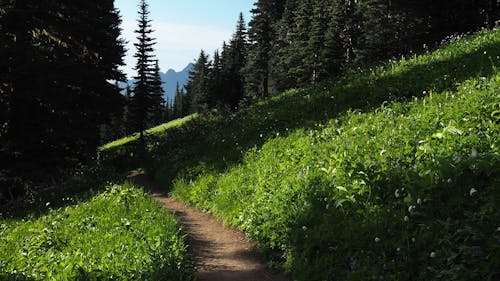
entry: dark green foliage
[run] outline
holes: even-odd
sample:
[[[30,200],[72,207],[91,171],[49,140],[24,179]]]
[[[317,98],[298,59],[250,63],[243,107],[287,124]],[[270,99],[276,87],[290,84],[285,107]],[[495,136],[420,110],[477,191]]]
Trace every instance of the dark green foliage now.
[[[177,83],[176,88],[175,96],[173,104],[172,115],[173,119],[179,118],[186,115],[188,113],[185,107],[185,94],[183,90],[179,88],[179,83]]]
[[[204,112],[208,110],[209,94],[209,81],[210,63],[208,57],[202,49],[192,71],[189,74],[189,78],[187,83],[185,87],[186,90],[187,100],[189,100],[190,106],[190,113],[200,112]]]
[[[475,31],[482,27],[493,27],[500,18],[497,1],[455,0],[451,1],[383,0],[311,0],[303,1],[289,0],[287,1],[257,1],[249,27],[249,58],[245,70],[245,83],[246,95],[250,97],[265,97],[269,92],[276,93],[297,86],[309,85],[325,80],[333,79],[343,72],[361,65],[376,63],[381,60],[419,52],[434,46],[446,37],[454,34]],[[274,6],[269,2],[276,2]]]
[[[232,110],[237,109],[241,100],[244,98],[244,87],[243,68],[245,65],[247,60],[248,44],[246,25],[242,13],[240,13],[237,24],[235,33],[227,46],[223,48],[221,56],[222,62],[222,70],[224,82],[224,90],[221,97],[222,103],[228,106]]]
[[[277,34],[275,21],[280,18],[284,8],[285,0],[278,1],[260,0],[255,3],[255,8],[251,11],[253,15],[248,32],[249,46],[247,63],[244,70],[246,92],[246,96],[253,98],[256,97],[265,98],[269,96],[269,89],[270,63],[273,40]]]
[[[112,0],[107,1],[87,1],[81,2],[65,1],[2,1],[0,8],[2,15],[0,19],[1,53],[1,105],[8,108],[2,111],[2,148],[2,158],[0,170],[10,170],[9,174],[25,179],[46,180],[48,172],[55,178],[58,170],[74,166],[81,161],[88,161],[94,158],[100,141],[99,126],[108,122],[112,114],[119,114],[122,106],[122,98],[117,88],[108,80],[123,80],[123,76],[117,67],[121,65],[124,52],[123,42],[118,39],[120,32],[120,18]],[[1,181],[2,186],[13,184]]]
[[[223,95],[225,88],[223,72],[223,67],[221,58],[218,50],[216,50],[213,57],[213,60],[211,64],[210,71],[208,77],[208,96],[207,103],[210,108],[223,108],[224,106]]]
[[[162,85],[163,83],[160,76],[160,70],[158,60],[156,60],[155,64],[152,75],[153,74],[151,82],[151,100],[152,104],[150,113],[151,117],[150,118],[151,122],[148,124],[148,128],[164,123],[166,121],[165,117],[165,113],[168,112],[168,105],[164,99],[164,91]]]
[[[215,51],[213,61],[210,61],[208,55],[202,50],[190,74],[189,79],[185,87],[186,91],[186,95],[183,100],[188,104],[190,109],[189,113],[207,113],[209,109],[218,108],[227,111],[235,111],[244,97],[244,67],[247,60],[248,46],[246,29],[246,25],[242,14],[240,14],[235,32],[229,44],[223,43],[222,52]]]

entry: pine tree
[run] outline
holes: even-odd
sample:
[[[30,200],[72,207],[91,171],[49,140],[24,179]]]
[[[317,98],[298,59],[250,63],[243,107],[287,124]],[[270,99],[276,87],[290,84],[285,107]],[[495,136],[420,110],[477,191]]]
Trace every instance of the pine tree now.
[[[190,113],[203,112],[208,109],[208,95],[209,87],[208,89],[209,66],[208,56],[205,53],[202,49],[192,71],[190,72],[188,81],[186,87],[186,91],[187,97],[190,103]]]
[[[239,103],[244,97],[244,88],[243,67],[245,66],[247,59],[248,41],[245,21],[242,13],[240,13],[237,24],[236,30],[229,44],[224,46],[221,57],[222,57],[222,65],[225,87],[222,99],[223,104],[227,105],[232,110],[237,110]]]
[[[218,50],[216,50],[213,56],[213,60],[210,69],[208,80],[208,105],[210,108],[219,107],[223,107],[223,96],[222,94],[224,90],[223,69],[222,61]]]
[[[109,122],[122,106],[122,98],[117,87],[107,81],[112,80],[122,80],[124,76],[117,67],[123,64],[124,49],[123,42],[119,40],[120,30],[120,17],[111,0],[101,1],[67,1],[57,2],[45,0],[9,1],[7,7],[4,0],[0,5],[0,24],[2,40],[0,44],[2,53],[1,68],[2,87],[6,86],[9,93],[7,102],[9,110],[7,131],[5,137],[10,145],[8,151],[8,162],[15,175],[37,178],[44,177],[49,169],[56,170],[73,166],[80,162],[86,162],[95,158],[100,139],[99,129],[103,123]]]
[[[156,60],[152,78],[151,85],[152,86],[150,96],[151,94],[151,109],[150,113],[151,117],[150,116],[151,124],[148,126],[152,127],[160,124],[164,122],[165,106],[168,110],[168,104],[165,103],[163,85],[160,74],[159,62]]]
[[[247,63],[244,69],[245,79],[245,92],[248,97],[265,97],[269,96],[270,88],[270,83],[269,83],[271,67],[270,62],[273,42],[277,34],[277,23],[282,16],[285,6],[285,0],[259,0],[254,4],[255,8],[251,11],[253,16],[249,24],[249,30],[248,34],[249,42]]]
[[[269,88],[272,89],[271,92],[280,92],[293,87],[296,82],[293,77],[288,76],[289,50],[294,37],[296,21],[295,20],[295,13],[297,8],[298,2],[297,0],[287,0],[285,4],[283,15],[280,20],[276,24],[276,36],[273,41],[270,62],[270,75]]]
[[[152,108],[153,99],[152,95],[153,85],[153,81],[152,83],[154,69],[152,65],[155,61],[153,53],[154,40],[151,36],[152,31],[149,15],[148,5],[145,0],[140,0],[139,12],[138,29],[134,31],[138,34],[138,43],[134,43],[137,50],[136,54],[133,56],[138,59],[135,68],[137,75],[133,78],[136,80],[134,84],[134,94],[131,100],[129,109],[132,117],[132,126],[136,132],[139,132],[141,142],[144,142],[144,132],[148,125],[150,117],[150,111]]]
[[[180,89],[179,82],[177,82],[176,87],[175,96],[173,104],[173,111],[172,109],[173,115],[173,119],[183,117],[184,113],[184,98],[185,94],[184,94],[183,90]]]
[[[328,72],[327,67],[328,61],[325,57],[326,39],[325,35],[327,32],[327,28],[330,21],[329,5],[328,1],[318,0],[313,0],[313,11],[312,15],[309,39],[307,43],[306,53],[308,53],[303,62],[306,71],[306,75],[310,77],[306,81],[313,84],[328,77]]]

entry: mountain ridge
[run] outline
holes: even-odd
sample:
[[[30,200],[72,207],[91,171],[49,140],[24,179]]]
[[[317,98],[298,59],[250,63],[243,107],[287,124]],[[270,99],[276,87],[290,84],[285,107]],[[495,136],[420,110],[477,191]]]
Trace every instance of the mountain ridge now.
[[[160,76],[162,80],[163,84],[162,86],[164,91],[164,98],[166,102],[172,103],[175,97],[175,93],[177,82],[182,90],[183,86],[184,87],[187,82],[189,77],[189,73],[193,67],[193,63],[188,63],[182,70],[178,72],[171,68],[164,72],[160,72]],[[122,89],[122,93],[125,94],[127,85],[132,87],[136,79],[131,79],[126,82],[127,83],[123,82],[119,83],[119,87]]]

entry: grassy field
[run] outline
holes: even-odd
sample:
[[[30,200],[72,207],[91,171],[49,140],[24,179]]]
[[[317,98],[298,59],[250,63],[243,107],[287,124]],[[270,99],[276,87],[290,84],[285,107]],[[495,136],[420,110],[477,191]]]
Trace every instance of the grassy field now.
[[[0,280],[162,280],[192,280],[192,265],[186,257],[186,245],[175,218],[153,199],[130,184],[107,186],[104,191],[92,195],[65,197],[60,202],[48,201],[37,212],[24,216],[15,216],[0,219]]]
[[[257,103],[231,116],[205,116],[166,130],[150,143],[148,160],[142,163],[157,180],[173,189],[173,196],[214,214],[229,224],[241,228],[261,245],[271,262],[286,269],[298,280],[498,280],[500,259],[500,189],[500,42],[500,29],[462,38],[456,38],[436,51],[388,62],[379,67],[354,71],[333,82],[320,84],[307,89],[296,89]],[[126,145],[117,150],[104,151],[112,161],[133,152],[134,146]]]
[[[188,121],[194,119],[198,115],[194,114],[183,118],[179,119],[154,127],[150,129],[146,130],[146,134],[150,134],[157,135],[171,128],[178,127],[182,125]],[[140,134],[137,133],[127,137],[108,143],[99,148],[101,151],[108,150],[119,147],[138,140]]]

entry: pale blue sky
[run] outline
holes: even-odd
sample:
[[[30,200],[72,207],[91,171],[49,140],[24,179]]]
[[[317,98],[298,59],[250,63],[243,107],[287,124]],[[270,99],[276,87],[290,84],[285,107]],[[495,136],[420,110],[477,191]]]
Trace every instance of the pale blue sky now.
[[[222,41],[228,41],[235,29],[239,12],[243,12],[247,23],[250,18],[250,11],[255,0],[183,0],[179,1],[171,0],[147,0],[151,12],[150,17],[153,21],[154,37],[157,38],[156,54],[160,61],[160,66],[163,72],[171,68],[179,71],[196,58],[202,48],[210,54],[222,45]],[[116,0],[115,5],[120,11],[123,20],[122,29],[122,35],[128,42],[127,47],[128,51],[125,60],[127,65],[124,69],[126,74],[130,77],[134,74],[133,68],[135,61],[132,56],[135,51],[133,44],[136,40],[133,31],[136,27],[137,12],[139,0]]]

